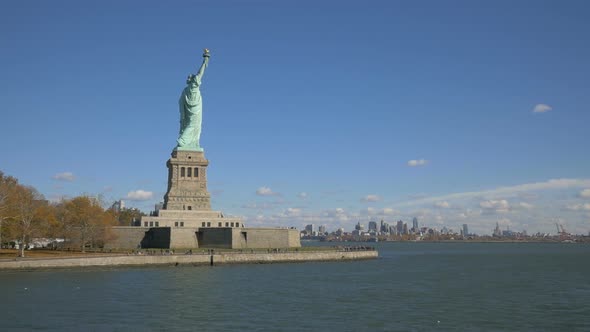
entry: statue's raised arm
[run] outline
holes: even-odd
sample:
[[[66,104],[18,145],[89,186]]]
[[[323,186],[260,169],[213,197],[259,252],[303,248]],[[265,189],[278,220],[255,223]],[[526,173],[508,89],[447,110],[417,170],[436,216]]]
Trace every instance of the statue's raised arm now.
[[[204,151],[200,146],[200,140],[202,117],[202,99],[200,91],[201,80],[208,65],[210,54],[208,49],[204,49],[203,57],[203,61],[196,75],[192,74],[187,77],[187,85],[184,89],[179,100],[180,120],[180,131],[176,149],[183,150]]]
[[[201,80],[204,74],[205,70],[208,65],[208,62],[210,57],[210,53],[208,49],[204,49],[203,57],[203,61],[196,75],[197,80],[199,85],[201,84]]]

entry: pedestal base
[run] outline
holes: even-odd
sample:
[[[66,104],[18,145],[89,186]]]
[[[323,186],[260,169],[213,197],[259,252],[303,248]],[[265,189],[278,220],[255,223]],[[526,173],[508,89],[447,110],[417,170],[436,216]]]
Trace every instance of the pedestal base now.
[[[164,197],[164,210],[185,210],[189,211],[198,210],[211,211],[210,199],[210,195],[207,189],[207,180],[206,173],[208,162],[203,152],[174,149],[167,163],[168,171],[168,187],[167,192]]]

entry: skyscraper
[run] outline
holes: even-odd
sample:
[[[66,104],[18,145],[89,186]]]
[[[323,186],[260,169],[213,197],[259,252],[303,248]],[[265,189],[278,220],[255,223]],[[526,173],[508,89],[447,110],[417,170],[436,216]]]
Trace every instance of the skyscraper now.
[[[469,232],[468,231],[468,226],[467,224],[463,224],[463,236],[468,236]]]
[[[499,226],[499,223],[497,222],[496,226],[493,232],[493,236],[497,237],[501,237],[502,235],[502,233]]]
[[[399,220],[397,223],[396,227],[397,233],[398,234],[402,234],[403,232],[403,224],[404,224],[402,220]]]
[[[381,220],[380,231],[382,233],[390,233],[389,225],[388,223]]]
[[[377,230],[377,222],[375,221],[369,221],[368,227],[368,231],[370,232],[374,231],[375,233]]]
[[[418,220],[415,216],[413,219],[413,224],[412,228],[413,232],[418,232],[419,230]]]

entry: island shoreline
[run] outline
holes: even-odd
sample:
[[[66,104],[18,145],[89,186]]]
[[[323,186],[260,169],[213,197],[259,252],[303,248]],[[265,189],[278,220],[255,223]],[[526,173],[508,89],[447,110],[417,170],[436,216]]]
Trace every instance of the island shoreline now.
[[[46,258],[20,259],[0,261],[0,270],[29,270],[63,268],[92,267],[135,266],[167,266],[190,265],[212,265],[247,264],[294,263],[332,261],[345,261],[374,259],[378,258],[378,251],[374,250],[364,251],[329,251],[307,252],[265,253],[231,253],[162,255],[122,255]]]

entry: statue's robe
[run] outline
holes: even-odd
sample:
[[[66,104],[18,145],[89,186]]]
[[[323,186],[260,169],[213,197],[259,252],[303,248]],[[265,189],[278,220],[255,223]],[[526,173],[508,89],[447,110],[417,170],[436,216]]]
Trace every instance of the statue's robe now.
[[[200,147],[199,143],[201,131],[202,117],[202,99],[199,87],[200,83],[200,79],[199,82],[189,83],[182,93],[179,100],[179,104],[181,123],[180,135],[178,139],[178,147],[186,149],[199,149]]]
[[[202,64],[197,74],[190,78],[179,99],[180,121],[180,128],[179,137],[177,141],[177,149],[187,150],[204,151],[200,146],[200,141],[202,118],[202,99],[200,91],[201,81],[208,63],[209,57],[205,56]]]

